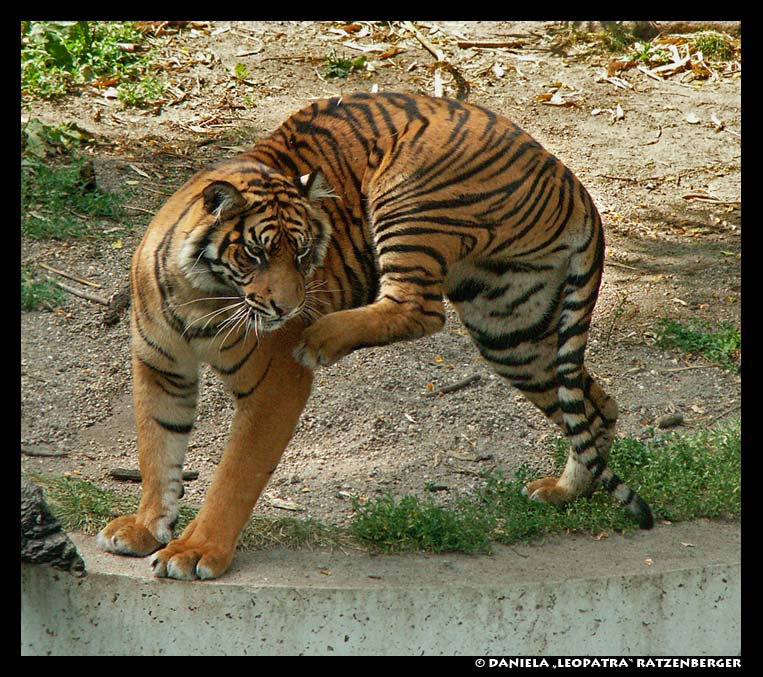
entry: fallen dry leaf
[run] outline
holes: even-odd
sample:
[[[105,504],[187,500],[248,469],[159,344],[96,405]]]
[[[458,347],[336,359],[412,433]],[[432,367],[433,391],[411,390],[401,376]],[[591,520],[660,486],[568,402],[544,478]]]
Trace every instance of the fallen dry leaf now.
[[[379,54],[379,59],[383,60],[391,58],[401,53],[407,51],[403,48],[398,46],[393,46]]]
[[[539,101],[545,105],[549,105],[563,107],[580,107],[580,105],[577,101],[570,99],[565,99],[559,91],[552,93],[543,93],[536,96],[536,100]]]
[[[610,77],[624,70],[630,69],[636,65],[636,62],[632,60],[626,60],[614,59],[609,62],[607,66],[607,73],[609,77]]]
[[[292,501],[276,498],[270,498],[268,501],[270,505],[276,508],[292,511],[302,511],[305,509],[298,504]]]

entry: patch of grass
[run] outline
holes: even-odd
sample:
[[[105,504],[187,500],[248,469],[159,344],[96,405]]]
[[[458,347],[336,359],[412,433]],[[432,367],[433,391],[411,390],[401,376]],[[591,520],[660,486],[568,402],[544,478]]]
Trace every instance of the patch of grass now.
[[[132,497],[122,497],[115,493],[101,488],[82,479],[64,476],[50,477],[35,474],[29,477],[40,486],[51,511],[61,524],[64,530],[95,534],[112,519],[124,514],[135,512],[139,501]]]
[[[327,78],[346,78],[354,71],[363,69],[366,62],[366,57],[362,55],[352,59],[338,56],[333,52],[325,58],[325,63],[324,76]]]
[[[49,309],[62,305],[66,298],[65,292],[47,281],[36,279],[30,268],[21,268],[21,309],[27,311],[36,310],[44,308]]]
[[[126,497],[82,479],[68,476],[51,477],[36,474],[29,477],[43,489],[46,501],[64,530],[94,535],[116,517],[136,512],[138,505],[137,497]],[[253,517],[245,527],[239,540],[238,549],[251,550],[279,546],[295,549],[302,548],[353,548],[352,538],[345,530],[313,520],[302,520],[289,517],[279,518]],[[198,513],[198,508],[181,504],[175,534],[179,535]]]
[[[721,323],[717,327],[713,327],[707,322],[696,320],[687,325],[673,320],[662,320],[658,322],[656,336],[657,343],[660,347],[670,349],[676,348],[690,356],[700,356],[728,370],[737,370],[741,349],[741,331],[728,323]]]
[[[57,163],[26,159],[22,160],[21,187],[21,228],[22,236],[34,239],[57,239],[80,238],[98,233],[93,227],[93,219],[102,218],[117,220],[124,218],[125,213],[119,196],[104,192],[88,183],[85,160],[81,158],[72,158],[69,162]]]
[[[702,430],[690,436],[673,433],[656,438],[648,444],[632,439],[622,439],[613,453],[619,463],[624,464],[637,486],[641,486],[644,498],[653,504],[661,517],[673,521],[682,521],[701,517],[712,518],[728,518],[736,516],[741,512],[741,422],[708,430]]]
[[[600,488],[589,498],[580,498],[561,509],[545,503],[530,501],[521,493],[525,482],[531,478],[527,469],[522,469],[513,480],[498,474],[489,475],[484,486],[452,508],[437,507],[431,499],[423,500],[410,496],[397,500],[388,495],[356,506],[357,514],[352,525],[353,535],[371,548],[384,552],[411,550],[485,552],[491,542],[508,543],[573,531],[592,533],[635,530],[636,526],[631,516]],[[741,425],[737,423],[717,430],[703,431],[687,437],[670,434],[647,442],[634,439],[616,440],[611,455],[611,468],[651,504],[656,517],[676,521],[700,518],[733,518],[741,512]],[[566,453],[566,441],[559,444],[557,473],[561,471]]]
[[[144,105],[161,95],[161,88],[155,84],[122,96],[119,91],[123,88],[135,87],[142,79],[150,75],[151,63],[151,51],[145,43],[144,35],[133,22],[65,21],[22,21],[21,26],[21,96],[28,99],[52,99],[71,92],[86,84],[94,84],[102,87],[116,86],[118,97],[131,105]]]
[[[243,550],[260,550],[277,546],[293,549],[314,549],[318,548],[341,549],[350,549],[358,547],[349,533],[344,529],[315,520],[290,517],[273,518],[269,517],[256,516],[251,518],[245,527],[238,542],[238,549]]]
[[[457,551],[471,553],[488,552],[495,519],[491,513],[482,509],[478,502],[463,500],[454,508],[445,508],[436,504],[431,498],[423,500],[413,496],[407,496],[397,501],[390,493],[363,505],[355,500],[354,507],[358,512],[352,524],[352,532],[357,539],[382,551],[426,550],[439,553]]]
[[[702,52],[703,57],[711,61],[726,61],[735,58],[737,54],[737,50],[731,37],[714,31],[708,31],[697,34],[693,39],[693,46],[695,50]]]

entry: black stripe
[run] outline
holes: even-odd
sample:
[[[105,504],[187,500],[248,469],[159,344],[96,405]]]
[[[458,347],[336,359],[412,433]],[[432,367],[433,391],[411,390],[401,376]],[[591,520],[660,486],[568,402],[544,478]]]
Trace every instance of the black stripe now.
[[[212,364],[211,365],[215,370],[221,374],[228,376],[232,375],[240,369],[249,359],[253,353],[259,346],[259,342],[257,340],[253,346],[245,356],[238,362],[229,367],[223,367]]]
[[[192,431],[193,427],[193,423],[189,424],[183,424],[168,422],[154,416],[154,419],[161,427],[170,432],[180,434],[188,434]]]
[[[272,364],[272,357],[271,357],[262,375],[249,390],[245,391],[234,391],[234,395],[237,399],[241,399],[246,397],[250,395],[257,389],[267,376]]]
[[[444,277],[447,272],[447,262],[440,252],[433,247],[425,245],[394,244],[379,248],[379,256],[385,256],[391,253],[419,253],[432,259],[440,265],[440,274]]]
[[[138,333],[142,340],[151,348],[157,352],[163,357],[173,363],[176,363],[176,358],[161,346],[149,338],[143,326],[140,318],[140,314],[136,311],[135,317]]]
[[[447,296],[453,303],[467,302],[471,302],[478,296],[485,291],[488,287],[485,283],[479,280],[471,278],[466,278],[459,281],[455,287],[446,291]]]

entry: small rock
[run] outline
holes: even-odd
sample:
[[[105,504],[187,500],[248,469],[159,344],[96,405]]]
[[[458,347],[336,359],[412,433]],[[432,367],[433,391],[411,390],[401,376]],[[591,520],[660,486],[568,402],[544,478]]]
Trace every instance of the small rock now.
[[[684,418],[682,414],[676,413],[661,416],[656,421],[657,428],[666,429],[676,427],[684,424]]]

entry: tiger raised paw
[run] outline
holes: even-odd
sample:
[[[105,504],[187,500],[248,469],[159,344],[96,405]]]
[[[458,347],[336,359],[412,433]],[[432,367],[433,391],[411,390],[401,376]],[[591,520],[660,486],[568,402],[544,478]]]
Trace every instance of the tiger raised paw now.
[[[571,444],[567,465],[560,478],[546,478],[528,486],[528,497],[561,505],[600,484],[647,528],[653,523],[650,507],[606,465],[617,417],[617,406],[585,369],[584,352],[604,265],[604,236],[600,217],[586,189],[562,163],[511,121],[483,108],[453,100],[396,93],[358,94],[311,103],[247,152],[202,170],[181,187],[156,214],[135,254],[131,271],[132,370],[142,492],[137,514],[112,521],[97,538],[102,547],[115,553],[141,555],[152,552],[155,575],[183,579],[218,577],[229,567],[240,532],[292,435],[311,390],[314,369],[331,364],[357,349],[424,337],[441,329],[445,321],[444,298],[449,298],[483,358],[562,429]],[[182,468],[196,413],[200,364],[210,364],[233,395],[235,407],[229,440],[200,513],[179,538],[171,540],[182,489]]]

